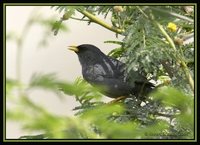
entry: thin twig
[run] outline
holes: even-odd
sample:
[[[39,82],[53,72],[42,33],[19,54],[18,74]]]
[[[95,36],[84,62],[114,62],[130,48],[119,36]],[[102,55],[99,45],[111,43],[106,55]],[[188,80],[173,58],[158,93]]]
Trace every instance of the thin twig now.
[[[163,13],[168,14],[170,15],[178,18],[192,23],[194,22],[194,20],[190,18],[176,13],[167,11],[165,10],[154,7],[151,7],[151,9],[155,10],[155,11]]]
[[[77,18],[73,17],[70,17],[71,19],[83,21],[91,21],[88,19],[89,20]]]
[[[153,115],[163,116],[169,118],[174,117],[176,115],[174,114],[165,114],[157,112]]]

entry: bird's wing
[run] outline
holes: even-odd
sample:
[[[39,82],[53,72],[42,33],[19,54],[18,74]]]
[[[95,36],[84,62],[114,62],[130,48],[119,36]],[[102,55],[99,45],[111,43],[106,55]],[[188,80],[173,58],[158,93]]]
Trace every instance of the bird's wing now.
[[[125,75],[126,66],[125,63],[122,62],[114,58],[110,57],[108,57],[109,59],[112,63],[115,69],[114,68],[115,77],[118,78],[123,79],[124,81],[125,77],[124,75]]]
[[[108,58],[111,60],[113,64],[117,69],[121,75],[122,76],[123,76],[126,81],[133,85],[138,84],[145,84],[149,86],[149,87],[153,87],[154,85],[148,81],[146,77],[140,74],[138,71],[130,70],[128,74],[126,74],[126,64],[114,58],[110,57]]]
[[[93,83],[101,81],[104,81],[102,80],[106,78],[110,78],[113,76],[109,73],[107,73],[107,71],[105,67],[104,67],[100,64],[96,64],[94,65],[90,65],[86,67],[88,68],[84,68],[86,69],[82,71],[84,79],[85,79],[89,82]]]
[[[120,73],[123,73],[125,78],[130,79],[133,81],[138,81],[140,82],[147,81],[146,77],[145,77],[138,72],[139,71],[130,70],[128,74],[126,74],[126,64],[114,58],[110,57],[109,58],[112,62],[113,64]]]
[[[124,71],[125,67],[125,63],[122,62],[114,58],[110,57],[108,57],[109,59],[116,68],[121,71]]]
[[[85,70],[83,76],[85,80],[89,82],[90,84],[98,86],[103,90],[104,94],[113,98],[118,97],[122,95],[129,95],[127,94],[131,93],[132,86],[131,86],[127,83],[123,81],[123,79],[116,78],[111,75],[107,74],[105,68],[106,70],[106,68],[99,64],[94,64],[96,65],[88,66],[86,72]]]

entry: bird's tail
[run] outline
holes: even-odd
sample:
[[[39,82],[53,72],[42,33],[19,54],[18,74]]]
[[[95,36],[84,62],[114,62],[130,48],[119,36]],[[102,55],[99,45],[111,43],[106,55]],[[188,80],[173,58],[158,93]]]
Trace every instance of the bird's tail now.
[[[152,83],[148,82],[143,82],[137,81],[136,83],[135,81],[135,86],[133,87],[132,92],[136,97],[142,99],[140,100],[144,100],[148,95],[150,93],[154,90],[155,87]]]

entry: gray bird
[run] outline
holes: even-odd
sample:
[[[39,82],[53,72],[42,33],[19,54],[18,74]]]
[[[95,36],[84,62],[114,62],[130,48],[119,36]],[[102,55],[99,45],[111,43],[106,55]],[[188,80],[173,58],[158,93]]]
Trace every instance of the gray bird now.
[[[107,96],[112,98],[125,97],[129,97],[130,95],[134,95],[137,97],[141,96],[143,97],[145,96],[153,90],[154,86],[152,83],[148,82],[148,80],[143,76],[136,71],[132,70],[127,74],[126,71],[126,64],[121,62],[118,60],[105,55],[100,49],[93,45],[89,44],[81,44],[83,45],[75,46],[69,46],[69,49],[75,52],[78,56],[80,63],[82,67],[82,74],[84,79],[89,83],[94,86],[99,86],[103,88],[101,92],[103,94]]]

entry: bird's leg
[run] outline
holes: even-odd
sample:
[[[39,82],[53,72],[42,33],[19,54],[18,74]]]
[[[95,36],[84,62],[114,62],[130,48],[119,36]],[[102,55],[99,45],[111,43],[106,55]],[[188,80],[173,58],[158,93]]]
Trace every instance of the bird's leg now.
[[[107,103],[107,104],[111,104],[117,102],[126,98],[126,96],[121,96],[119,97],[118,97],[115,99]]]

